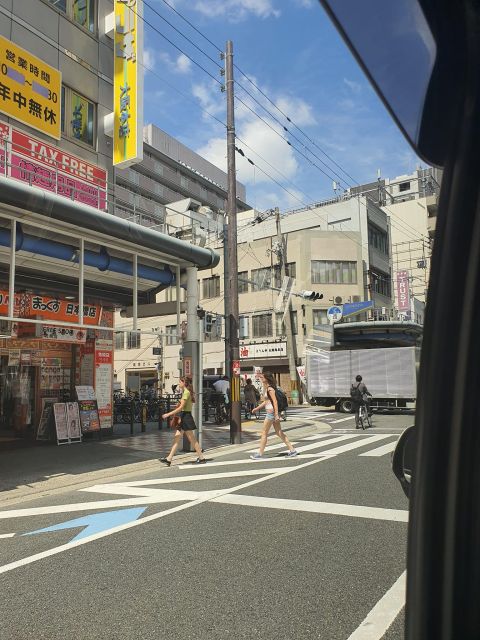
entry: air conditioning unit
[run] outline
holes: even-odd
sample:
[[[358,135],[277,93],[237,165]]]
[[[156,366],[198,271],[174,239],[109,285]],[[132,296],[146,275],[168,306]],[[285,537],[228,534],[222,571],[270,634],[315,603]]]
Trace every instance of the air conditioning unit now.
[[[357,295],[353,295],[352,298],[352,302],[354,303],[361,302],[361,296]]]
[[[343,298],[339,296],[336,296],[335,299],[335,304],[339,305],[342,304],[343,300]]]

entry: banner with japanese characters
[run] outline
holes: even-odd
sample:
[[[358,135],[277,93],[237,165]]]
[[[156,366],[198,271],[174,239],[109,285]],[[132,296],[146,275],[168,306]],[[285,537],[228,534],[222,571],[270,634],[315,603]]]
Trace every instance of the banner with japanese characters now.
[[[29,184],[72,200],[77,201],[103,211],[107,208],[107,183],[108,175],[106,170],[66,151],[48,144],[41,140],[4,122],[0,121],[0,175],[4,175]]]
[[[79,320],[79,303],[72,301],[64,300],[50,296],[37,295],[32,293],[23,293],[15,295],[15,312],[19,318],[39,318],[45,320],[77,323]],[[83,309],[83,324],[95,326],[99,325],[102,318],[102,306],[84,304]],[[5,315],[8,311],[9,292],[0,289],[0,315]],[[60,341],[64,339],[61,337],[56,339]],[[85,342],[82,338],[79,342]]]
[[[0,111],[9,116],[57,140],[61,139],[61,72],[47,64],[42,60],[4,37],[0,35]]]

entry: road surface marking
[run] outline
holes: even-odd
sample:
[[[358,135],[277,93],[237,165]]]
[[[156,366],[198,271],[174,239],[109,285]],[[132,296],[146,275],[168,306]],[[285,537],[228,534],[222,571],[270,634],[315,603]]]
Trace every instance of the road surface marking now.
[[[329,424],[335,424],[344,422],[350,420],[355,419],[355,416],[347,416],[349,417],[339,419],[332,421],[329,422]]]
[[[380,640],[384,635],[400,612],[405,603],[406,583],[406,572],[404,572],[374,607],[356,630],[349,636],[348,640]]]
[[[330,439],[312,443],[313,444],[304,445],[297,447],[297,451],[300,453],[316,449],[327,447],[333,444],[347,440],[351,440],[356,437],[356,434],[336,435],[332,433],[328,435],[332,436]]]
[[[358,438],[353,442],[348,443],[331,449],[326,450],[325,452],[331,455],[335,455],[339,454],[359,448],[387,438],[391,437],[390,433],[385,435],[375,435],[364,438],[362,437]]]
[[[302,438],[302,441],[314,441],[322,439],[329,437],[335,436],[335,432],[331,431],[331,432],[319,434],[316,434]]]
[[[233,466],[251,464],[255,465],[263,463],[273,463],[299,462],[307,458],[312,458],[329,457],[328,452],[318,452],[320,453],[308,454],[303,454],[300,456],[292,458],[285,455],[278,455],[271,457],[265,457],[253,460],[249,458],[238,460],[225,461],[211,462],[207,463],[207,467]],[[192,470],[192,464],[184,464],[177,467],[180,470]],[[293,465],[294,467],[298,466],[297,464]]]
[[[247,506],[297,511],[335,515],[348,516],[358,518],[371,519],[398,522],[408,522],[408,510],[401,510],[354,505],[287,499],[280,499],[267,497],[253,496],[238,494],[232,494],[213,499],[212,501],[224,504]]]
[[[122,486],[136,487],[137,486],[146,486],[162,484],[180,483],[192,481],[205,480],[212,480],[224,478],[229,478],[258,475],[272,473],[283,470],[283,468],[264,469],[256,468],[258,469],[229,472],[222,472],[210,474],[201,474],[169,478],[153,479],[137,481],[120,482]],[[89,491],[94,489],[92,488],[85,488],[80,491]]]
[[[364,453],[360,454],[360,456],[375,457],[382,456],[394,450],[398,441],[394,441],[386,444],[382,446]]]
[[[7,564],[0,567],[0,575],[18,568],[72,549],[122,531],[154,521],[167,516],[210,501],[212,498],[209,496],[194,501],[185,503],[158,513],[153,514],[125,524],[114,527],[112,529],[98,533],[76,541],[64,544],[59,546]],[[283,475],[290,473],[298,469],[302,469],[322,461],[321,457],[302,464],[288,467],[277,472],[227,489],[214,492],[216,497],[229,494],[274,478]]]
[[[12,538],[13,537],[17,534],[13,533],[9,533],[11,534],[0,534],[0,539]]]
[[[270,445],[265,448],[265,451],[271,451],[273,450],[282,448],[282,447],[286,449],[285,443],[281,442],[283,443],[272,445]],[[258,451],[258,446],[257,448],[247,451],[250,453],[254,453]],[[292,441],[292,445],[296,445],[297,443]]]

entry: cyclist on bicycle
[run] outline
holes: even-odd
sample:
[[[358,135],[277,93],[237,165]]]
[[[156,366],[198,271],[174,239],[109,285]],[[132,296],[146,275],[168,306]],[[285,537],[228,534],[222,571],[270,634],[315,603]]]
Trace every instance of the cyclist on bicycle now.
[[[359,428],[359,411],[361,406],[365,406],[367,410],[368,415],[371,415],[370,404],[370,398],[372,397],[364,383],[361,375],[357,375],[354,383],[352,384],[350,393],[355,417],[356,428]]]

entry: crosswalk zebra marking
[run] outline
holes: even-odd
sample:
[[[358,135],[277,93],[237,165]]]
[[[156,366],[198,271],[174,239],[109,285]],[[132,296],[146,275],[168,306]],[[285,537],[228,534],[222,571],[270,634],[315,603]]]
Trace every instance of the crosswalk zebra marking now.
[[[382,446],[372,450],[360,454],[360,456],[373,457],[379,457],[384,455],[394,450],[397,442],[395,441],[386,444]]]
[[[331,424],[335,424],[344,422],[350,420],[355,419],[355,418],[354,414],[353,416],[347,416],[349,417],[339,419],[332,421],[328,422]]]

